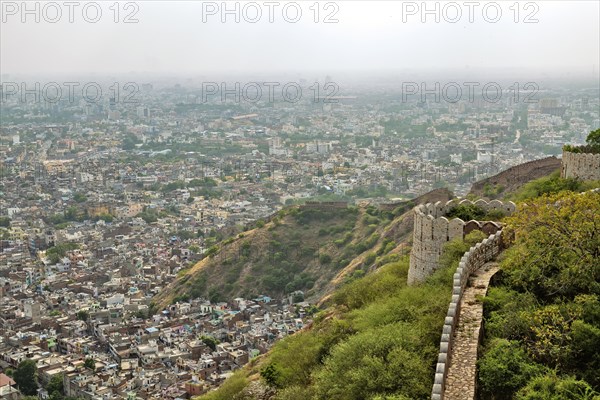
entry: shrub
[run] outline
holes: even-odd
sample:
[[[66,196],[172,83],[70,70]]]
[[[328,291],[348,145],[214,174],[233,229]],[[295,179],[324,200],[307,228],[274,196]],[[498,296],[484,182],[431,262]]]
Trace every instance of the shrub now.
[[[556,171],[549,176],[532,181],[526,184],[509,198],[514,201],[525,201],[537,198],[545,194],[555,194],[564,191],[578,192],[592,188],[593,184],[591,185],[575,179],[569,178],[562,178],[560,175],[560,171]]]
[[[481,231],[475,230],[465,236],[464,240],[461,238],[456,238],[444,244],[441,257],[440,256],[439,264],[441,268],[446,268],[451,266],[464,255],[464,253],[470,249],[474,245],[480,242],[486,238],[485,234]]]
[[[452,218],[459,218],[464,221],[475,220],[480,220],[486,215],[486,211],[482,208],[474,204],[461,204],[451,208],[447,213],[446,217],[449,219]]]
[[[584,381],[578,380],[573,377],[558,377],[555,372],[551,372],[545,375],[533,378],[524,388],[519,391],[516,397],[517,400],[596,400],[600,394],[596,392]]]
[[[544,372],[544,367],[538,364],[534,363],[516,341],[510,341],[503,339],[495,339],[489,345],[489,347],[484,356],[478,361],[479,375],[479,382],[483,399],[507,400],[512,399],[515,393],[521,388],[526,385],[531,378]]]
[[[211,392],[203,396],[201,400],[232,400],[237,395],[246,387],[248,383],[248,379],[244,376],[242,371],[238,371],[226,380],[221,386],[218,391]]]
[[[373,264],[377,257],[375,253],[371,252],[369,253],[368,253],[364,260],[364,264],[365,266],[369,266]]]
[[[317,372],[315,376],[318,395],[319,399],[353,399],[357,400],[368,398],[370,394],[382,394],[401,390],[411,398],[425,398],[430,390],[429,379],[429,369],[426,363],[422,363],[415,351],[414,346],[406,343],[414,338],[414,332],[408,332],[405,325],[390,325],[374,330],[369,330],[352,336],[346,341],[334,347],[330,356],[324,361],[324,367]],[[398,331],[402,331],[403,335],[398,335]]]
[[[320,264],[324,265],[329,264],[332,260],[331,256],[328,254],[322,254],[319,256],[319,260]]]

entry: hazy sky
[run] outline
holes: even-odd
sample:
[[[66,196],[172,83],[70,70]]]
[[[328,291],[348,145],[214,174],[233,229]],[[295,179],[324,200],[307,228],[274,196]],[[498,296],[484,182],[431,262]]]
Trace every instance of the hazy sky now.
[[[427,7],[438,12],[422,16],[422,2],[378,1],[353,1],[319,2],[319,22],[315,24],[314,1],[297,1],[302,13],[298,23],[286,22],[282,10],[287,1],[274,8],[273,23],[269,23],[269,6],[259,0],[250,6],[238,1],[240,22],[236,24],[234,15],[224,15],[229,20],[222,22],[222,2],[180,1],[136,1],[129,5],[119,3],[119,23],[114,22],[113,1],[98,1],[102,13],[97,23],[86,22],[97,17],[93,4],[83,14],[83,2],[73,10],[73,23],[69,23],[69,7],[59,0],[56,7],[33,1],[27,3],[30,9],[38,6],[40,22],[35,22],[36,14],[23,15],[21,2],[2,1],[2,17],[0,37],[0,73],[5,74],[65,74],[138,72],[180,74],[207,74],[226,71],[236,72],[377,70],[430,69],[484,70],[492,68],[507,70],[511,68],[543,72],[568,71],[591,77],[597,76],[600,62],[600,1],[520,1],[518,20],[516,24],[514,1],[499,1],[483,11],[484,1],[471,10],[462,0],[454,3],[427,1]],[[333,11],[338,23],[323,23],[323,19]],[[122,21],[131,12],[139,22],[127,24]],[[253,24],[246,20],[255,18],[257,8],[262,12],[261,21]],[[286,18],[295,18],[295,5],[289,5]],[[496,3],[502,14],[496,23],[485,21],[496,19]],[[62,13],[59,22],[51,23],[57,16],[57,8]],[[216,11],[216,15],[203,15],[203,10]],[[538,23],[523,23],[527,16]],[[234,8],[236,2],[228,1],[228,8]],[[441,19],[439,23],[434,22],[435,14]],[[469,21],[470,10],[474,21]]]

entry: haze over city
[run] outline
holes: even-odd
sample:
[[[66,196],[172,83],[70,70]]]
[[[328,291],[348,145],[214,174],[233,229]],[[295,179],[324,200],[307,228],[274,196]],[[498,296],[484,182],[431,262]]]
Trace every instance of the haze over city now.
[[[44,10],[40,3],[30,3],[28,15],[24,3],[3,1],[2,47],[1,68],[3,74],[88,74],[140,73],[196,76],[227,73],[290,73],[360,71],[395,74],[406,71],[448,71],[503,74],[518,74],[597,77],[600,54],[598,18],[600,4],[596,1],[567,1],[520,2],[518,8],[508,2],[499,2],[497,8],[484,8],[485,3],[453,2],[456,6],[446,9],[448,2],[342,1],[316,7],[308,2],[299,2],[300,18],[292,24],[298,14],[296,8],[284,9],[285,3],[269,7],[262,1],[249,10],[245,8],[250,2],[141,1],[126,9],[122,2],[118,12],[107,3],[101,3],[99,22],[90,23],[83,19],[96,20],[97,9],[78,7],[68,8],[59,1],[57,8]]]

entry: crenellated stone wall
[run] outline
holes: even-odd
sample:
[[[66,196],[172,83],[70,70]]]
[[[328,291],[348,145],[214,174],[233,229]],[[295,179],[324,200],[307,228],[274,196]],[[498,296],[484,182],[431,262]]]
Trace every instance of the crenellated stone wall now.
[[[495,210],[502,211],[506,215],[511,215],[516,209],[514,202],[502,202],[498,200],[493,200],[489,202],[482,200],[475,201],[455,199],[444,203],[440,202],[419,205],[414,208],[414,220],[413,243],[410,258],[410,266],[408,274],[408,285],[424,281],[429,276],[439,267],[439,260],[445,243],[457,237],[463,237],[474,230],[479,230],[488,235],[496,233],[501,229],[501,225],[492,221],[464,221],[458,218],[448,220],[445,216],[454,206],[465,204],[473,204],[489,211]]]
[[[453,278],[453,286],[452,297],[445,320],[441,336],[440,347],[432,392],[432,400],[441,400],[443,399],[447,376],[451,360],[451,351],[454,345],[454,338],[460,314],[460,309],[461,299],[464,293],[470,275],[488,262],[494,259],[500,253],[503,248],[502,237],[502,231],[498,231],[477,244],[464,254],[460,261]]]
[[[600,154],[584,153],[572,153],[574,152],[563,151],[562,161],[561,176],[564,178],[575,178],[588,181],[595,180],[600,180]]]

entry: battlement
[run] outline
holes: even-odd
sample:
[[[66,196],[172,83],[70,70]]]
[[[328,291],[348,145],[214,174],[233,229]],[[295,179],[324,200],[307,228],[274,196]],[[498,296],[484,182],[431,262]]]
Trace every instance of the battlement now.
[[[583,180],[600,180],[600,154],[586,153],[578,153],[563,151],[561,173],[561,177],[566,178],[575,178]]]
[[[441,202],[422,204],[414,207],[414,219],[413,244],[410,256],[410,266],[408,274],[408,285],[424,281],[430,275],[439,268],[439,260],[445,243],[458,237],[462,238],[474,230],[478,230],[488,235],[494,234],[501,230],[502,225],[494,221],[478,221],[474,220],[464,221],[459,218],[449,219],[445,217],[451,209],[459,205],[475,205],[487,211],[499,211],[511,216],[516,210],[516,205],[512,202],[504,202],[497,200],[488,201],[478,200],[474,202],[464,199],[454,199],[447,202]]]
[[[453,276],[453,283],[452,298],[449,305],[442,332],[434,382],[431,399],[434,400],[443,400],[449,368],[452,362],[451,357],[452,353],[452,349],[456,344],[454,340],[461,311],[461,301],[470,276],[486,263],[496,258],[503,248],[503,243],[502,232],[498,231],[472,247],[463,255]]]

